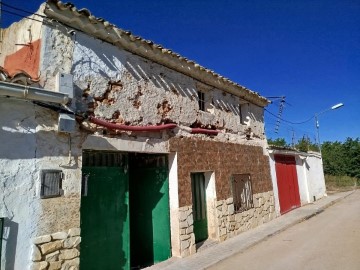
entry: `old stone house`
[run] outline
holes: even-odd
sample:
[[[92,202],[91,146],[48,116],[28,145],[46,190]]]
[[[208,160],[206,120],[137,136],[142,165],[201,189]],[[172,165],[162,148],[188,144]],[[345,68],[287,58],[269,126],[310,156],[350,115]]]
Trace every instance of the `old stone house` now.
[[[15,23],[1,32],[0,111],[1,138],[0,153],[0,216],[3,222],[1,265],[3,269],[67,269],[71,267],[86,269],[127,269],[147,266],[167,259],[173,256],[182,257],[195,253],[203,240],[221,241],[273,219],[275,215],[275,204],[264,127],[263,109],[269,101],[257,93],[231,81],[167,49],[122,30],[106,21],[95,17],[86,9],[77,9],[73,5],[49,0],[32,16]]]

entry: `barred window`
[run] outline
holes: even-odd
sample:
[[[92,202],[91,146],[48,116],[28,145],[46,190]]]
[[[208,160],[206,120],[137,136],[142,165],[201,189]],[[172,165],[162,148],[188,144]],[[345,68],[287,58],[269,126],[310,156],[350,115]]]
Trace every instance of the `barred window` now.
[[[41,173],[41,183],[40,198],[48,198],[61,196],[62,190],[62,182],[63,174],[61,170],[43,170]]]
[[[250,209],[254,207],[253,202],[252,186],[251,181],[250,174],[234,174],[232,177],[232,187],[233,197],[234,209],[236,213],[242,212]]]
[[[205,111],[205,93],[200,91],[198,91],[198,100],[199,108],[201,111]]]

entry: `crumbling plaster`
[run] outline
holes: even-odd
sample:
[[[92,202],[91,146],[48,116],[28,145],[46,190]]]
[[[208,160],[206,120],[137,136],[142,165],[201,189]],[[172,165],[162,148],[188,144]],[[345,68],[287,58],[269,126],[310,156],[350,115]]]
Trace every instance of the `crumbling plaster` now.
[[[0,112],[2,116],[0,120],[1,131],[0,136],[2,143],[0,147],[0,216],[5,217],[4,252],[2,259],[2,269],[27,269],[29,264],[31,245],[31,239],[36,236],[54,232],[65,228],[79,227],[80,186],[81,172],[79,166],[80,151],[78,146],[83,139],[80,135],[74,134],[70,141],[68,135],[57,133],[57,113],[38,107],[30,102],[1,97],[0,102]],[[40,173],[42,169],[55,169],[62,170],[65,176],[62,186],[65,194],[61,198],[40,199]],[[71,158],[69,158],[69,142],[71,142]]]
[[[181,125],[208,128],[215,128],[226,132],[243,134],[250,131],[252,136],[263,139],[263,110],[256,105],[250,104],[249,120],[248,124],[241,124],[239,116],[239,105],[241,98],[219,90],[199,82],[190,77],[128,52],[110,44],[91,37],[78,31],[73,38],[74,42],[74,49],[72,73],[74,77],[74,82],[77,88],[77,92],[83,92],[84,109],[98,117],[123,124],[140,125],[151,125],[169,122],[174,122]],[[208,104],[206,112],[199,111],[197,91],[205,92]],[[51,43],[46,46],[54,47]],[[53,36],[60,39],[59,35]],[[69,45],[69,50],[73,49]]]
[[[42,32],[41,34],[42,27],[41,18],[34,15],[28,17],[40,20],[39,22],[27,19],[24,19],[14,23],[5,29],[0,29],[1,42],[0,43],[0,66],[4,66],[6,56],[14,53],[21,48],[27,44],[41,38]],[[41,9],[38,11],[41,12]]]

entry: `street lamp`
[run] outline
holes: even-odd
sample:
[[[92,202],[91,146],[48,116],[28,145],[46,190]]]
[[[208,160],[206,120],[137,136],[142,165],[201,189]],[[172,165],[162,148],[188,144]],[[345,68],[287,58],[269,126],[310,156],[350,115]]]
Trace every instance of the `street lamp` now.
[[[335,105],[330,108],[327,109],[319,113],[315,113],[315,124],[317,132],[317,136],[318,144],[320,155],[322,155],[321,150],[321,145],[319,131],[319,123],[318,119],[319,115],[320,115],[330,110],[334,110],[339,108],[345,105],[343,103],[339,103]]]

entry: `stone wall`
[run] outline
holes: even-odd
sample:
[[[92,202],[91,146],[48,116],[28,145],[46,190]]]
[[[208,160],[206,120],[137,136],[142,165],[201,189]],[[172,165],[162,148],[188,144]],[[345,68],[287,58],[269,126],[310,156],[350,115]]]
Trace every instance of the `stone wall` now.
[[[195,237],[193,223],[193,215],[192,206],[186,206],[179,209],[180,233],[180,252],[182,257],[184,257],[195,253],[196,252],[195,241]]]
[[[225,200],[220,200],[216,202],[216,213],[218,221],[218,236],[220,241],[223,241],[236,235],[240,233],[256,227],[273,219],[276,217],[273,192],[269,191],[270,192],[259,193],[253,195],[253,199],[254,207],[246,211],[239,213],[235,213],[234,209],[233,198],[231,197]]]
[[[231,197],[227,199],[215,201],[215,211],[209,211],[209,206],[207,210],[208,225],[212,222],[215,228],[208,227],[209,238],[216,241],[223,241],[234,236],[268,222],[276,217],[274,202],[274,196],[272,191],[252,195],[254,207],[246,211],[239,213],[235,213],[234,209],[233,198]],[[192,206],[187,206],[179,208],[179,220],[180,232],[179,236],[180,240],[180,254],[182,258],[192,254],[196,253],[195,237],[193,223],[193,215]],[[209,221],[214,220],[214,222]]]
[[[80,232],[80,228],[73,228],[65,232],[57,232],[50,235],[46,235],[40,236],[34,239],[33,240],[32,264],[31,269],[34,270],[56,270],[60,269],[65,270],[74,270],[79,269],[80,242],[81,242]]]

